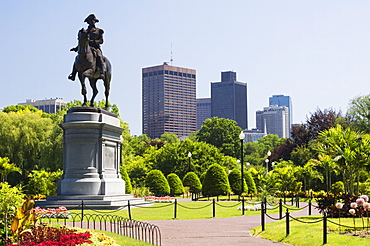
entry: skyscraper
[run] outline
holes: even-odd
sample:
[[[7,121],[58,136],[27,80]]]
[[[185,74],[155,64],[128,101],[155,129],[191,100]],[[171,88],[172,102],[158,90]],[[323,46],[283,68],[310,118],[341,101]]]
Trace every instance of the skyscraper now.
[[[292,105],[292,101],[290,96],[278,95],[274,95],[271,97],[269,97],[269,106],[275,105],[280,106],[285,106],[288,108],[289,118],[288,124],[289,128],[288,136],[290,137],[291,131],[291,127],[293,122]]]
[[[225,118],[235,120],[239,126],[243,129],[248,129],[247,92],[247,83],[239,82],[236,79],[236,72],[230,71],[221,72],[221,82],[211,82],[211,116],[214,117]]]
[[[261,110],[256,111],[256,125],[257,129],[262,131],[268,134],[275,134],[282,138],[289,138],[290,128],[288,124],[289,120],[289,116],[288,107],[283,106],[272,105],[268,107],[265,107]]]
[[[197,106],[197,129],[198,131],[201,127],[205,119],[211,118],[211,98],[198,98],[197,100],[196,98]]]
[[[61,109],[63,105],[66,105],[67,103],[63,101],[63,98],[54,98],[56,99],[51,98],[49,99],[36,100],[32,99],[26,99],[26,102],[24,103],[18,103],[18,105],[31,105],[42,111],[46,113],[55,113]]]
[[[142,126],[143,134],[147,135],[151,138],[158,138],[164,133],[172,133],[177,134],[179,138],[185,138],[192,132],[196,131],[196,70],[192,69],[177,67],[163,63],[163,65],[148,67],[142,69]]]

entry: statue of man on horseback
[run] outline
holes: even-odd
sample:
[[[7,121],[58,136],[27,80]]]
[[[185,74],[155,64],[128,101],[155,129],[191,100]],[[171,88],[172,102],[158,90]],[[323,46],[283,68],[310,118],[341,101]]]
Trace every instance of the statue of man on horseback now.
[[[87,92],[85,84],[85,78],[88,78],[93,91],[93,95],[90,101],[90,106],[93,106],[95,97],[98,92],[96,82],[99,78],[104,81],[106,101],[106,110],[108,107],[108,98],[110,86],[111,74],[111,65],[108,59],[103,56],[100,46],[103,42],[103,37],[104,31],[101,29],[96,27],[95,24],[100,21],[92,13],[83,21],[88,23],[88,27],[85,31],[83,27],[78,34],[78,46],[70,50],[73,51],[78,52],[78,54],[73,65],[72,73],[67,77],[74,82],[77,73],[81,83],[82,89],[82,94],[84,97],[84,101],[83,106],[85,106],[87,102],[86,96]]]

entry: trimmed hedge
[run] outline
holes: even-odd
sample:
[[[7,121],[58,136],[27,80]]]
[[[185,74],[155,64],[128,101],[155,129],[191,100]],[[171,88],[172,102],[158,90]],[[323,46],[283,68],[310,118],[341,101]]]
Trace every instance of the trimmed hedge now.
[[[170,196],[180,195],[184,193],[184,187],[182,182],[178,175],[174,173],[172,173],[167,176],[167,180],[169,184],[170,190]]]
[[[250,172],[244,172],[244,178],[248,188],[248,194],[256,194],[257,192],[257,190],[255,182]]]
[[[241,192],[241,171],[235,168],[229,173],[228,177],[231,190],[234,194],[240,194]],[[248,187],[245,181],[245,177],[244,176],[243,187],[244,185],[243,192],[243,193],[247,193],[248,191]]]
[[[164,196],[169,195],[170,191],[170,187],[167,180],[164,175],[160,170],[152,170],[147,174],[145,182],[146,182],[146,185],[153,194],[153,195],[158,196]]]
[[[189,191],[192,193],[196,193],[201,191],[202,187],[201,183],[199,178],[195,172],[189,172],[184,176],[183,181],[183,185],[189,187]]]
[[[225,195],[229,193],[230,189],[230,187],[227,175],[223,167],[222,167],[218,164],[214,164],[210,166],[205,175],[203,184],[202,189],[203,196],[210,196]]]
[[[120,168],[120,173],[122,178],[125,182],[125,194],[131,194],[132,192],[132,188],[131,179],[130,179],[125,167],[126,166],[121,165]]]

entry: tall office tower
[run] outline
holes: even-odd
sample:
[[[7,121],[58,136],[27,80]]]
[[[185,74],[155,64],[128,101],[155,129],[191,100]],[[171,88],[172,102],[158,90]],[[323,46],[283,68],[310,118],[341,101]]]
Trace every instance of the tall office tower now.
[[[256,125],[257,129],[263,131],[267,134],[275,134],[282,138],[289,138],[290,127],[288,123],[289,121],[289,111],[288,107],[282,106],[272,105],[268,107],[265,107],[261,110],[256,111]]]
[[[271,97],[269,97],[269,106],[274,105],[280,106],[284,106],[288,107],[289,115],[289,123],[288,121],[289,129],[289,138],[291,135],[291,129],[293,122],[292,105],[292,101],[290,96],[278,95],[274,95]]]
[[[56,99],[51,98],[49,99],[36,100],[32,99],[26,99],[26,102],[24,103],[18,103],[18,105],[31,105],[42,111],[46,113],[55,113],[61,109],[63,105],[66,105],[67,103],[63,101],[63,98],[54,98]]]
[[[142,126],[143,134],[147,135],[151,138],[158,138],[164,133],[172,133],[177,134],[179,138],[185,138],[192,132],[196,131],[196,70],[172,66],[165,63],[162,65],[144,68],[142,70]]]
[[[221,72],[221,82],[211,82],[211,116],[214,117],[225,118],[235,120],[239,126],[243,129],[247,129],[248,127],[247,95],[247,83],[239,82],[236,79],[236,72],[230,71]]]
[[[211,118],[211,98],[198,98],[196,99],[197,107],[197,129],[198,131],[201,127],[205,119]]]

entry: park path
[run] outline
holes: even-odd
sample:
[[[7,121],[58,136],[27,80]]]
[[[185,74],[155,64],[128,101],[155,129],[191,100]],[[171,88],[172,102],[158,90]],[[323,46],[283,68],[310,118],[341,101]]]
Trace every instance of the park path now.
[[[220,245],[224,246],[233,245],[276,246],[283,245],[288,245],[282,243],[270,241],[265,239],[254,237],[250,235],[250,230],[261,225],[261,215],[256,215],[254,216],[245,216],[226,218],[220,218],[196,220],[166,220],[146,221],[152,224],[157,225],[160,229],[162,237],[162,246],[216,246]],[[292,212],[291,216],[295,217],[308,216],[308,207],[300,211]],[[312,207],[312,215],[319,215],[318,211]],[[266,224],[273,221],[266,216]],[[304,207],[308,203],[300,203],[300,207]],[[273,215],[272,218],[277,218],[279,215]]]

